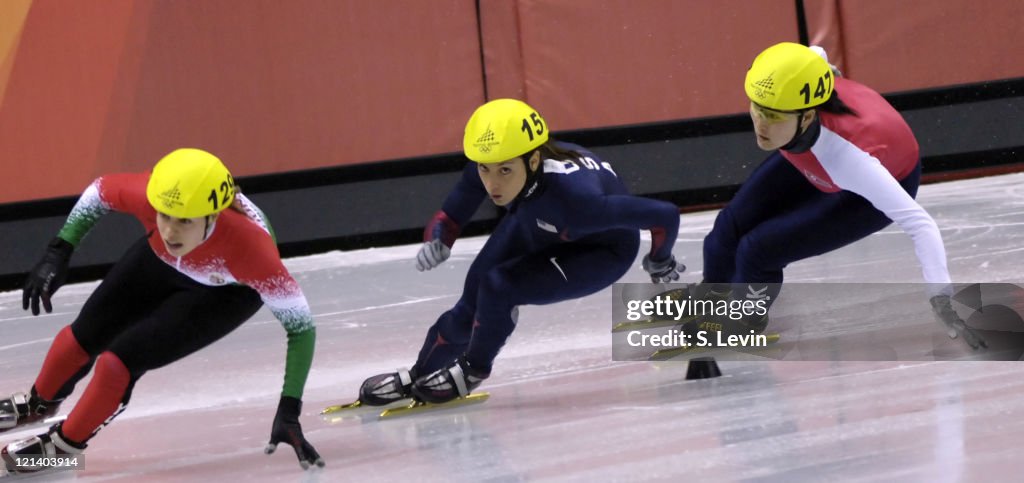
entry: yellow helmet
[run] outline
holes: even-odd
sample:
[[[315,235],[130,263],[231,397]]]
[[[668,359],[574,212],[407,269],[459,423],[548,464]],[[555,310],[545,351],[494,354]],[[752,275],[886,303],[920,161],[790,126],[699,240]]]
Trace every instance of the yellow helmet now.
[[[795,111],[811,108],[824,103],[830,98],[834,88],[835,79],[828,62],[808,47],[796,43],[784,42],[770,47],[756,57],[746,75],[745,90],[748,98],[753,102],[766,108],[783,111]]]
[[[465,156],[478,163],[494,163],[503,162],[527,153],[544,144],[549,138],[548,128],[543,118],[531,107],[524,102],[512,99],[496,99],[481,106],[473,114],[466,125],[463,143]]]
[[[234,199],[235,191],[234,181],[228,170],[216,156],[200,149],[182,148],[170,153],[161,159],[154,167],[147,186],[146,193],[148,201],[158,212],[177,218],[196,218],[215,214],[230,206]]]

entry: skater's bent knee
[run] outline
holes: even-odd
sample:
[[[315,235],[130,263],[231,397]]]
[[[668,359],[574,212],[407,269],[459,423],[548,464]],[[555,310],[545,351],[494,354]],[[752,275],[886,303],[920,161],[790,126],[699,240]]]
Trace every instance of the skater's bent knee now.
[[[129,377],[130,373],[129,369],[118,355],[109,351],[104,352],[98,357],[95,368],[97,375],[102,373],[121,376]]]
[[[483,297],[503,299],[507,298],[513,288],[505,270],[497,268],[487,273],[481,280],[480,285],[480,296]],[[478,299],[477,307],[481,306],[481,301]]]
[[[785,253],[785,247],[777,246],[768,246],[760,240],[756,238],[747,236],[740,240],[736,254],[736,262],[738,267],[743,267],[746,269],[756,269],[760,271],[775,271],[783,269],[790,262]]]

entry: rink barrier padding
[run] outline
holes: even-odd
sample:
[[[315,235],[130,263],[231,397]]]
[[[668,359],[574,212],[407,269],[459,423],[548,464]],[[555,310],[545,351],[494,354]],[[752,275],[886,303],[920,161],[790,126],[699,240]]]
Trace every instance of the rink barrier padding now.
[[[597,9],[590,0],[431,1],[399,0],[384,3],[353,0],[319,0],[227,2],[183,2],[152,0],[68,4],[61,0],[0,1],[0,147],[6,162],[0,163],[0,204],[77,195],[99,173],[146,170],[162,155],[179,146],[202,146],[223,157],[238,177],[340,166],[449,153],[459,150],[464,119],[484,100],[505,96],[520,97],[537,106],[556,130],[571,131],[740,114],[747,108],[738,84],[754,55],[771,42],[808,39],[825,45],[848,75],[885,92],[926,88],[1024,76],[1013,45],[998,36],[1018,29],[1024,3],[1014,0],[991,0],[979,9],[966,0],[944,0],[941,10],[928,0],[885,2],[822,0],[644,0],[606,0]]]
[[[798,34],[794,0],[721,0],[710,2],[703,0],[604,0],[598,5],[589,0],[516,0],[519,29],[517,33],[522,58],[525,99],[544,113],[547,123],[557,129],[572,130],[744,113],[748,107],[742,92],[742,80],[751,61],[762,48],[777,42],[796,39]],[[490,44],[484,42],[485,58]]]
[[[742,90],[722,79],[740,78],[750,59],[769,42],[797,39],[805,29],[810,40],[829,47],[833,61],[855,78],[886,91],[870,74],[915,80],[908,91],[887,96],[904,114],[920,139],[926,172],[985,173],[1019,162],[1022,85],[1024,65],[1004,61],[1013,56],[1012,44],[990,38],[1008,20],[1019,19],[1024,2],[994,0],[967,16],[967,0],[944,1],[945,13],[926,12],[923,0],[896,3],[795,0],[705,2],[700,0],[607,1],[598,10],[585,0],[389,2],[385,5],[331,0],[253,1],[240,13],[227,2],[202,3],[143,0],[71,7],[58,0],[33,0],[0,4],[0,179],[6,180],[0,198],[0,280],[15,280],[33,264],[81,191],[96,175],[149,168],[157,157],[182,144],[202,145],[220,154],[276,225],[283,252],[293,255],[324,249],[413,242],[456,178],[464,159],[458,154],[463,120],[484,99],[514,95],[542,107],[558,136],[590,147],[613,163],[634,192],[677,202],[685,209],[724,203],[763,156],[751,143]],[[73,274],[97,273],[110,264],[139,230],[114,214],[103,221],[75,256]],[[478,228],[495,219],[498,211],[488,206],[475,218]],[[963,75],[988,81],[958,84]],[[879,38],[862,34],[873,27]]]
[[[243,178],[239,182],[244,192],[263,208],[275,226],[281,252],[286,257],[334,250],[414,243],[422,238],[422,228],[461,174],[465,159],[457,153],[367,165],[357,165]],[[717,208],[727,201],[765,154],[752,143],[748,119],[737,115],[675,122],[554,133],[557,137],[590,146],[603,158],[609,160],[633,192],[676,203],[685,211]],[[921,142],[926,181],[1018,171],[1024,160],[1024,133],[1015,127],[1024,123],[1024,79],[888,95],[892,103],[916,108],[902,111]],[[6,247],[0,256],[0,289],[16,288],[64,221],[76,197],[67,197],[48,201],[0,205],[0,246]],[[114,213],[103,218],[73,257],[73,280],[96,279],[143,232],[133,217]],[[485,202],[466,231],[467,235],[483,234],[493,227],[500,211]]]
[[[890,92],[1018,77],[1024,75],[1024,64],[1014,61],[1020,56],[1005,35],[1009,32],[1020,32],[1024,26],[1024,3],[1016,0],[988,0],[981,3],[968,0],[945,0],[938,2],[927,0],[902,0],[898,2],[847,1],[837,2],[840,15],[844,73],[882,92]]]
[[[0,179],[7,180],[0,192],[0,203],[77,195],[100,173],[148,170],[159,157],[180,146],[202,147],[220,156],[238,177],[450,152],[460,147],[464,119],[484,100],[477,18],[472,0],[396,0],[385,2],[322,0],[219,2],[182,2],[162,0],[70,3],[59,0],[33,0],[16,38],[9,42],[10,76],[0,79],[0,151],[9,162],[0,163]]]

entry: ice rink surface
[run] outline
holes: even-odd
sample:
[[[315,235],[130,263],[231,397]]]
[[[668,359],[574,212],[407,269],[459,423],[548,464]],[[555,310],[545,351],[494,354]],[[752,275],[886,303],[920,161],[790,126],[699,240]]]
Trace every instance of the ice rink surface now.
[[[302,472],[287,445],[271,456],[263,455],[282,382],[285,350],[284,330],[266,309],[225,339],[173,365],[149,373],[138,382],[129,408],[93,440],[86,454],[86,469],[48,478],[64,481],[245,481],[586,481],[687,480],[704,481],[1020,481],[1024,465],[1024,363],[1008,362],[722,362],[723,378],[686,382],[686,362],[615,362],[611,360],[610,289],[578,301],[522,309],[518,328],[499,357],[491,378],[479,389],[492,393],[485,404],[382,421],[367,418],[331,423],[317,416],[323,406],[353,399],[364,377],[411,365],[428,326],[458,299],[465,271],[485,238],[459,239],[448,262],[432,272],[418,273],[412,261],[418,246],[335,252],[286,261],[305,291],[318,324],[317,354],[305,393],[304,432],[328,463],[324,469]],[[1020,282],[1024,247],[1024,173],[922,186],[918,199],[938,221],[944,239],[954,282]],[[96,284],[66,285],[55,297],[55,313],[34,318],[21,310],[21,292],[0,293],[0,392],[28,391],[54,334],[71,321]],[[919,282],[920,274],[910,239],[893,227],[841,250],[790,266],[786,282]],[[716,212],[684,214],[675,254],[691,268],[685,281],[700,281],[701,245]],[[623,282],[647,281],[638,264]],[[89,380],[85,380],[61,411],[66,415]],[[4,442],[30,434],[21,432],[1,435]]]

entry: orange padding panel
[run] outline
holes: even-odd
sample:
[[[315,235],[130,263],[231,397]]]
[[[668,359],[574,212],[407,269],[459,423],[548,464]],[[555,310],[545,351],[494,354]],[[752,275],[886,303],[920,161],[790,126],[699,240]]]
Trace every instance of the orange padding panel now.
[[[827,52],[831,63],[837,66],[842,70],[846,67],[839,6],[840,0],[803,0],[807,27],[809,38],[809,45],[817,45],[823,47]]]
[[[403,0],[238,0],[232,1],[110,0],[98,2],[20,0],[0,8],[7,31],[0,40],[0,203],[75,195],[100,173],[146,170],[162,155],[180,146],[204,147],[222,157],[237,177],[459,151],[464,122],[481,102],[500,97],[520,97],[538,108],[556,131],[624,125],[745,112],[742,79],[755,55],[773,43],[798,40],[794,0]],[[975,6],[967,0],[804,0],[811,40],[823,44],[848,76],[887,92],[1024,76],[1010,33],[1020,31],[1024,0],[989,0]]]
[[[179,146],[203,147],[222,157],[237,176],[303,169],[448,152],[460,150],[463,123],[484,99],[475,4],[474,0],[390,0],[386,2],[323,0],[261,0],[200,2],[160,0],[114,0],[99,2],[34,1],[23,25],[6,88],[0,101],[1,203],[77,194],[95,177],[106,172],[147,169],[164,154]]]
[[[1024,76],[1024,63],[1020,62],[1019,42],[1015,36],[1024,31],[1024,2],[1017,0],[988,0],[981,2],[974,0],[901,0],[897,2],[870,0],[807,0],[809,33],[812,40],[825,39],[826,44],[839,42],[843,51],[837,57],[844,74],[883,92],[891,92],[953,85]],[[837,33],[834,27],[837,22],[840,27]]]
[[[546,116],[553,131],[629,124],[745,112],[747,104],[742,85],[746,70],[758,52],[773,43],[797,38],[795,3],[791,0],[601,0],[518,0],[517,7],[520,49],[525,98]],[[516,91],[502,79],[494,79],[489,70],[488,85],[502,85],[492,90],[501,95]],[[484,37],[485,59],[497,56],[489,39]],[[490,12],[482,9],[482,18],[487,21]],[[502,52],[514,51],[506,45]],[[491,2],[481,2],[482,8]]]

